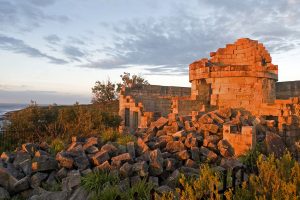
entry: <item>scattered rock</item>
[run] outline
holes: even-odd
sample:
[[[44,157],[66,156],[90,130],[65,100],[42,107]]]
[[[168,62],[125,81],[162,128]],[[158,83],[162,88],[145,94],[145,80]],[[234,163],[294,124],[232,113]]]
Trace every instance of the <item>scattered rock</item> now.
[[[152,176],[156,176],[162,174],[163,172],[163,159],[161,153],[159,149],[157,149],[150,152],[150,162],[149,171]]]
[[[70,155],[65,152],[60,152],[56,154],[56,160],[59,162],[60,166],[65,168],[70,169],[73,167],[74,160]]]
[[[30,185],[32,188],[36,188],[40,186],[42,181],[44,180],[49,176],[47,175],[49,174],[45,173],[38,172],[36,173],[32,176],[31,177]]]
[[[220,140],[217,145],[221,155],[224,157],[230,157],[234,156],[234,150],[228,142],[227,140]]]
[[[49,192],[47,191],[45,192],[40,195],[36,195],[32,196],[29,200],[66,200],[68,199],[70,194],[69,193],[68,191]]]
[[[270,154],[274,153],[274,154],[277,158],[281,157],[284,153],[286,146],[285,147],[284,143],[280,137],[280,136],[277,135],[273,133],[269,132],[267,132],[265,141],[268,153]]]
[[[180,151],[185,150],[185,148],[184,144],[180,141],[171,141],[169,142],[168,142],[166,146],[166,150],[171,153],[175,153]]]
[[[8,191],[2,187],[0,187],[0,199],[10,199],[10,195]]]
[[[80,173],[76,173],[76,171],[74,174],[70,175],[63,179],[62,180],[62,190],[65,191],[70,191],[77,186],[80,185],[81,180],[81,176]]]
[[[138,162],[134,164],[133,163],[132,170],[132,171],[137,173],[139,176],[144,177],[148,176],[148,171],[149,167],[146,161],[140,161]]]
[[[207,148],[203,147],[200,148],[200,153],[203,157],[204,155],[205,160],[209,161],[210,162],[215,162],[218,158],[217,154]]]
[[[32,170],[36,172],[38,171],[40,172],[47,171],[56,170],[58,166],[57,162],[54,158],[47,156],[43,156],[36,158],[35,156],[35,161],[32,162]]]
[[[110,159],[110,157],[107,151],[99,151],[99,152],[95,154],[92,158],[92,160],[94,164],[95,166],[96,164],[96,166],[101,164]]]

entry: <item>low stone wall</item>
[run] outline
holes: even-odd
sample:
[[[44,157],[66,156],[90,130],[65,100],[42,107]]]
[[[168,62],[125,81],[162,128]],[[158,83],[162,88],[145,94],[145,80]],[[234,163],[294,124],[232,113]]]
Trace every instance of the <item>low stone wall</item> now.
[[[233,147],[234,151],[234,155],[237,156],[243,155],[248,151],[253,148],[256,144],[256,132],[254,127],[252,126],[243,126],[241,132],[233,133],[231,130],[231,126],[233,125],[227,124],[225,125],[223,125],[223,139],[229,142],[229,144]]]
[[[286,82],[277,82],[276,85],[276,98],[279,99],[287,99],[291,97],[300,97],[300,81],[288,81]]]

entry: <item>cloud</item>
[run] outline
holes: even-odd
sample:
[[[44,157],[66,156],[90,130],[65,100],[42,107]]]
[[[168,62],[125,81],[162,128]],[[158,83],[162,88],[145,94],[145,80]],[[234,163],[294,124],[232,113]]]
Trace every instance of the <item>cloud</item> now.
[[[42,52],[41,51],[26,44],[21,40],[12,37],[8,37],[0,34],[0,48],[4,50],[10,51],[14,53],[18,53],[30,56],[31,57],[42,58],[46,58],[50,63],[59,64],[65,64],[68,62],[64,60],[59,58],[54,57]]]
[[[71,46],[65,46],[63,49],[64,54],[69,58],[72,60],[76,61],[80,61],[79,62],[82,60],[79,60],[87,55],[81,50],[77,47]]]
[[[55,2],[55,0],[27,0],[23,1],[15,0],[0,0],[0,31],[14,30],[25,31],[31,31],[36,28],[41,26],[44,22],[48,21],[52,21],[60,23],[65,23],[71,20],[65,15],[47,14],[44,9],[49,6],[53,5]]]
[[[30,3],[36,6],[41,6],[42,7],[52,5],[54,4],[56,0],[29,0]]]
[[[60,42],[61,41],[60,36],[59,38],[56,34],[52,34],[50,35],[44,37],[44,38],[48,43],[52,44],[56,44]]]
[[[169,74],[170,75],[187,73],[188,64],[202,56],[206,56],[217,47],[225,44],[225,41],[232,40],[233,36],[229,34],[225,33],[221,35],[209,34],[215,32],[221,32],[223,28],[222,23],[218,26],[209,26],[206,19],[196,18],[193,16],[187,16],[183,18],[180,16],[174,16],[174,17],[159,19],[160,20],[150,19],[147,21],[141,21],[137,20],[133,21],[122,22],[123,25],[113,26],[114,32],[119,32],[115,36],[115,42],[112,46],[103,48],[101,51],[105,53],[108,57],[83,66],[84,67],[89,67],[105,69],[118,68],[125,68],[129,65],[158,66],[146,68],[145,70],[151,73]]]
[[[110,30],[114,41],[112,45],[104,47],[100,50],[107,57],[80,66],[82,67],[97,68],[101,69],[126,68],[131,65],[140,66],[142,70],[149,74],[160,74],[167,75],[186,74],[189,64],[200,58],[209,56],[209,52],[215,51],[220,47],[224,47],[227,43],[231,43],[241,37],[249,37],[263,42],[272,54],[277,53],[282,53],[299,47],[300,23],[300,4],[298,0],[291,0],[287,1],[283,0],[273,1],[247,0],[243,1],[235,0],[230,1],[208,0],[202,1],[198,0],[197,6],[193,7],[186,6],[187,4],[175,2],[172,7],[172,15],[154,18],[125,20],[109,25],[104,23],[103,28]]]

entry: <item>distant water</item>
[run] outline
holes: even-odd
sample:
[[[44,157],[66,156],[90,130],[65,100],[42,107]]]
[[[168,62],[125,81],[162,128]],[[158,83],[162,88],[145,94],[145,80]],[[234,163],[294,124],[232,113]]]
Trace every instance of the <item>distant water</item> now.
[[[28,105],[24,104],[4,104],[0,103],[0,130],[2,126],[3,116],[5,113],[18,110],[25,108]]]

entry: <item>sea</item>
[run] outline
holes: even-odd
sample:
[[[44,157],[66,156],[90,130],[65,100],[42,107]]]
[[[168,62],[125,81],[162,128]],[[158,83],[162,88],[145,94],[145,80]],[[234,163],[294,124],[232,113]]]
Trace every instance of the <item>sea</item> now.
[[[1,130],[3,123],[4,119],[3,117],[5,113],[18,110],[25,108],[25,107],[29,105],[25,104],[14,104],[4,103],[0,103],[0,130]]]

